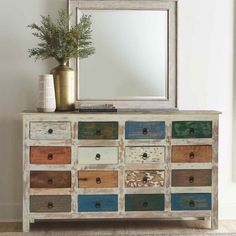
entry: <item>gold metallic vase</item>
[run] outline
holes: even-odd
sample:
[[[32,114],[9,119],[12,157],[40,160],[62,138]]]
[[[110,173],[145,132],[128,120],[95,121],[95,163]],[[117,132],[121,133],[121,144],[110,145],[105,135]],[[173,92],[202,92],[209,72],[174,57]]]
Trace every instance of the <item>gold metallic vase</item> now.
[[[53,74],[56,102],[56,110],[59,111],[73,111],[75,108],[75,75],[74,70],[70,68],[64,63],[65,64],[60,65],[53,69],[51,73]]]

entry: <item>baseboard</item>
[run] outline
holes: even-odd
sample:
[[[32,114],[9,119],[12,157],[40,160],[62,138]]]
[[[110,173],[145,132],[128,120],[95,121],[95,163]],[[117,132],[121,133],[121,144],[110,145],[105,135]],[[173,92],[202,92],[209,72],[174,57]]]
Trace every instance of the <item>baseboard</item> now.
[[[0,204],[0,222],[21,222],[22,220],[22,205],[19,203],[8,203],[6,204]]]

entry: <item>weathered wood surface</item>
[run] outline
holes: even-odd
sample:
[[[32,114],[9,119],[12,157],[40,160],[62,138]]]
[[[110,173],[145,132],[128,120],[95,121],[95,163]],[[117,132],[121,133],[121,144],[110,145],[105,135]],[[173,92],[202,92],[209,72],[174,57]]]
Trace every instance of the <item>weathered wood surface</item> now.
[[[125,211],[164,211],[164,194],[126,194],[125,197]]]
[[[34,196],[30,196],[30,212],[70,212],[71,210],[71,197],[70,195],[56,196],[52,195],[48,195],[42,196],[43,195],[38,196],[36,195],[32,195]]]
[[[71,172],[69,171],[31,171],[30,174],[30,188],[70,188],[71,186]]]
[[[65,122],[57,121],[58,122],[49,121],[45,122],[47,121],[37,122],[34,121],[30,122],[30,139],[47,140],[62,140],[71,139],[72,136],[71,131],[71,122]]]
[[[212,184],[212,170],[200,169],[202,170],[172,170],[172,183],[171,185],[176,187],[179,186],[211,186]]]
[[[71,148],[69,147],[52,147],[49,146],[45,147],[31,147],[30,150],[30,163],[33,164],[70,164],[71,162]]]
[[[118,195],[78,195],[78,211],[81,212],[107,212],[118,211]]]
[[[129,121],[125,122],[125,138],[128,139],[164,139],[165,137],[165,123],[164,121],[148,122],[140,122]]]
[[[182,139],[187,138],[212,138],[212,121],[176,121],[172,122],[172,138],[178,138]]]
[[[81,164],[117,164],[118,162],[118,147],[79,147],[78,150],[78,163]]]
[[[125,150],[125,162],[128,163],[162,163],[164,162],[165,154],[165,147],[126,147]]]
[[[145,170],[141,171],[126,171],[125,174],[125,187],[133,188],[140,187],[160,187],[164,186],[165,176],[164,170]]]
[[[172,146],[172,154],[171,161],[175,163],[205,163],[212,162],[212,146],[208,145],[180,145],[178,146]]]
[[[118,139],[118,122],[79,122],[78,125],[78,139]]]
[[[176,211],[189,210],[211,210],[211,194],[209,193],[175,193],[177,194],[172,194],[172,205],[171,209]]]
[[[79,171],[78,174],[78,187],[81,188],[117,188],[118,186],[118,171],[93,171],[89,170],[87,171]]]

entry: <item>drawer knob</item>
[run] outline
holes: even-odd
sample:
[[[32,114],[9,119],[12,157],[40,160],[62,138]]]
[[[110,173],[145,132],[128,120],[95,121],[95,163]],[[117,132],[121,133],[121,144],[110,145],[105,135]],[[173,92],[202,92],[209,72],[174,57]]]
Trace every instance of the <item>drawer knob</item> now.
[[[96,160],[100,160],[101,155],[98,153],[97,153],[95,157]]]
[[[48,202],[48,206],[47,204],[48,209],[52,209],[54,207],[53,202]]]
[[[98,200],[95,204],[95,208],[100,208],[101,206],[101,204]]]
[[[99,184],[101,184],[101,178],[99,177],[96,178],[96,183]]]
[[[195,203],[194,200],[190,200],[189,203],[190,208],[191,207],[195,207]]]
[[[190,152],[189,154],[189,158],[192,159],[194,159],[195,155],[194,152]]]
[[[96,135],[99,136],[102,134],[101,131],[102,130],[96,130]]]
[[[49,128],[51,129],[48,129],[48,134],[52,134],[53,133],[53,129]]]
[[[49,185],[53,184],[53,179],[48,179],[48,183]]]
[[[195,133],[195,129],[194,128],[190,128],[189,130],[189,134],[193,135]]]
[[[48,160],[53,160],[53,155],[54,154],[50,153],[48,155]]]
[[[143,177],[143,182],[146,183],[148,182],[148,177],[146,176]]]
[[[147,153],[143,153],[142,158],[144,160],[146,160],[148,157]]]
[[[145,136],[146,134],[147,136],[148,132],[147,128],[143,128],[143,131],[142,131]]]
[[[146,200],[144,203],[143,201],[143,206],[144,208],[148,207],[148,202]]]
[[[194,176],[190,176],[189,179],[189,183],[194,183]]]

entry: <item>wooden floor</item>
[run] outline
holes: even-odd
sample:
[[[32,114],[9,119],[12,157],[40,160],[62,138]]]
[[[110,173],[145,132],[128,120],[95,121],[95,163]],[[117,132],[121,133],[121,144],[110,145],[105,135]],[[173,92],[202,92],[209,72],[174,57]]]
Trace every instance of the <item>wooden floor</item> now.
[[[137,235],[141,236],[146,235],[152,236],[153,235],[200,235],[225,235],[236,236],[236,220],[232,221],[228,220],[229,221],[220,221],[220,225],[218,230],[214,231],[209,229],[210,223],[202,221],[115,221],[97,221],[95,222],[91,221],[69,222],[37,222],[31,225],[31,231],[29,234],[25,234],[21,232],[21,223],[0,223],[0,236],[7,235],[11,235],[16,236],[21,235],[37,235],[42,236],[46,235],[51,236],[61,236],[65,235],[74,236],[74,235],[105,236],[111,235],[113,236],[117,235],[124,236]]]

